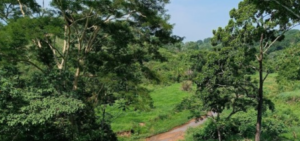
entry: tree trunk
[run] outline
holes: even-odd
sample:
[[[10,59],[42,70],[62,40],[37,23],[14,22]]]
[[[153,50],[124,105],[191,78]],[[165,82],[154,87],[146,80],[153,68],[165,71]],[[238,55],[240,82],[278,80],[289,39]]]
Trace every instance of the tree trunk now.
[[[104,134],[105,126],[104,128],[105,118],[105,108],[107,107],[104,106],[102,115],[101,128],[103,133],[101,133],[101,140],[105,139],[104,138]]]
[[[220,129],[220,125],[219,127],[218,122],[220,118],[218,113],[217,112],[217,117],[215,120],[213,112],[210,113],[212,113],[212,117],[213,121],[216,125],[217,127],[218,141],[222,141],[221,133]]]
[[[260,55],[258,59],[259,65],[259,84],[258,99],[257,116],[256,130],[255,141],[260,141],[261,129],[262,116],[263,108],[263,85],[264,81],[263,74],[263,47],[261,42],[260,53]]]
[[[73,84],[73,90],[77,90],[78,85],[78,81],[80,73],[80,69],[79,66],[76,70],[75,76]]]
[[[218,136],[218,140],[221,141],[222,139],[221,138],[221,134],[220,129],[221,128],[217,127]]]

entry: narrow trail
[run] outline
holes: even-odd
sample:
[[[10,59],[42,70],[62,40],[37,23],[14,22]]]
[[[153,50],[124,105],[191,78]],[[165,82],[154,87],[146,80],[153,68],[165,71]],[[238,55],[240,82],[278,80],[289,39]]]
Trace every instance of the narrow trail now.
[[[202,120],[197,121],[195,119],[191,120],[187,123],[183,125],[176,127],[171,130],[164,133],[158,134],[145,139],[145,141],[175,141],[182,140],[184,139],[184,135],[188,128],[192,127],[196,127],[199,126],[204,123],[207,119],[207,117],[202,117]]]

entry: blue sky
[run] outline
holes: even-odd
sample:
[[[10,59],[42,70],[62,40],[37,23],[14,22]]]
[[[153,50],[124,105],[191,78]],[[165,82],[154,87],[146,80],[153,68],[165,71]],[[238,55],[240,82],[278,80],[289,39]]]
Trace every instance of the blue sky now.
[[[234,8],[238,8],[238,3],[242,0],[169,0],[172,2],[166,7],[169,11],[168,12],[171,16],[170,23],[176,24],[175,25],[173,32],[175,35],[184,36],[186,41],[196,41],[200,39],[202,40],[208,37],[212,37],[212,30],[217,28],[226,26],[229,20],[229,11]]]
[[[176,35],[183,37],[185,37],[185,41],[196,41],[200,39],[202,40],[208,37],[212,37],[212,30],[217,28],[226,26],[229,20],[229,11],[233,8],[237,8],[238,4],[241,0],[169,0],[172,2],[167,5],[168,12],[171,16],[170,23],[175,24],[173,32]],[[45,0],[45,6],[47,6],[50,0]],[[36,0],[40,3],[42,3],[42,0]]]

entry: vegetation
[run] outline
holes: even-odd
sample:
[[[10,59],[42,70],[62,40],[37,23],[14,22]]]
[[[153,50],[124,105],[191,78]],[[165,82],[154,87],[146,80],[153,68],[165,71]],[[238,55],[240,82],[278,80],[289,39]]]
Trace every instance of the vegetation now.
[[[118,105],[113,105],[106,110],[111,114],[112,118],[112,128],[114,132],[120,133],[128,131],[132,132],[131,139],[143,138],[163,132],[165,132],[174,127],[185,123],[189,120],[188,115],[189,117],[189,111],[185,111],[179,112],[176,109],[176,105],[180,103],[184,98],[191,96],[194,92],[186,92],[181,90],[181,85],[178,83],[167,86],[156,86],[148,89],[152,89],[152,92],[150,92],[150,95],[153,100],[153,107],[149,110],[145,111],[135,110],[131,108],[125,111],[121,111],[117,106]]]
[[[240,1],[238,9],[232,9],[230,12],[230,16],[231,18],[228,24],[224,29],[222,28],[213,31],[214,35],[213,42],[211,42],[215,45],[220,43],[224,46],[241,47],[246,47],[248,48],[255,47],[254,43],[258,43],[258,51],[256,57],[254,56],[252,57],[257,59],[257,63],[256,67],[259,74],[259,80],[258,93],[256,99],[258,104],[257,107],[257,114],[256,131],[255,140],[258,141],[260,140],[262,121],[264,102],[268,100],[264,96],[264,82],[268,76],[269,72],[265,70],[264,62],[265,56],[268,51],[276,41],[280,41],[284,38],[284,33],[293,27],[298,23],[299,18],[296,18],[297,14],[292,10],[293,8],[286,7],[286,5],[293,7],[298,2],[294,1],[287,2],[274,0],[274,1],[260,3],[260,1],[255,1],[245,0],[241,2]],[[287,15],[281,12],[283,11],[290,13]],[[265,103],[270,105],[270,102]]]
[[[51,0],[51,9],[42,7],[34,0],[1,0],[0,6],[0,140],[7,141],[13,140],[52,141],[75,141],[138,140],[169,130],[192,119],[207,116],[208,120],[201,127],[189,130],[186,136],[186,140],[282,140],[297,140],[300,135],[300,113],[298,109],[300,98],[300,69],[299,64],[300,52],[298,48],[300,39],[300,31],[292,28],[300,22],[299,1],[272,0],[268,1],[254,0],[242,0],[238,8],[230,11],[230,19],[227,26],[213,31],[214,37],[183,43],[182,38],[172,34],[172,25],[168,23],[170,17],[166,13],[165,6],[170,0],[96,0],[92,1],[80,0]],[[214,113],[208,117],[207,113]]]
[[[172,26],[166,22],[169,18],[164,9],[167,0],[133,1],[120,1],[98,0],[94,1],[78,0],[63,1],[55,0],[51,2],[52,9],[44,9],[33,0],[28,1],[22,0],[6,0],[0,2],[1,19],[2,25],[0,29],[1,36],[7,36],[0,39],[1,61],[1,100],[1,140],[91,140],[117,140],[111,129],[106,114],[106,107],[118,100],[124,100],[124,107],[131,105],[137,109],[142,108],[138,105],[152,103],[147,90],[140,85],[142,78],[154,79],[152,72],[144,63],[148,60],[163,60],[157,48],[163,45],[180,41],[181,38],[172,35]],[[97,117],[95,111],[96,107],[100,107],[101,117]]]
[[[299,102],[297,102],[297,96],[300,86],[293,91],[281,92],[279,86],[276,82],[276,78],[278,77],[278,74],[270,74],[268,78],[265,82],[265,87],[266,97],[270,99],[275,105],[274,111],[267,110],[264,114],[261,139],[264,140],[297,140],[300,133],[298,129],[299,129],[299,117],[300,113],[295,108],[299,106]],[[255,118],[252,116],[255,115],[255,110],[251,109],[246,112],[242,112],[238,114],[232,116],[230,122],[223,122],[223,128],[228,129],[222,134],[227,137],[223,140],[253,140],[253,133],[255,133]],[[202,126],[195,129],[190,129],[186,136],[186,141],[191,141],[205,139],[210,139],[214,140],[217,139],[217,134],[216,130],[213,125],[213,121],[210,121]],[[230,110],[225,110],[223,114],[228,115]],[[251,76],[254,78],[257,77],[257,74]]]

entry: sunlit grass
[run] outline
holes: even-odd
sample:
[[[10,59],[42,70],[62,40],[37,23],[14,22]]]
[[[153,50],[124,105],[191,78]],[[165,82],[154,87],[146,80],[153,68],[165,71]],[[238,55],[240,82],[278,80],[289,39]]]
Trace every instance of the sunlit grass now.
[[[167,131],[179,125],[186,123],[189,119],[189,111],[175,112],[174,110],[175,106],[181,102],[183,98],[187,97],[193,94],[193,91],[189,92],[183,91],[181,89],[181,84],[177,83],[178,84],[173,84],[169,86],[147,86],[150,90],[154,90],[150,94],[153,100],[154,104],[154,108],[149,111],[136,111],[132,109],[124,111],[113,107],[108,108],[108,112],[113,115],[112,122],[111,126],[114,132],[130,131],[130,130],[134,131],[134,136],[130,139],[135,138],[143,138],[159,133]],[[129,138],[125,140],[130,140]]]

